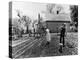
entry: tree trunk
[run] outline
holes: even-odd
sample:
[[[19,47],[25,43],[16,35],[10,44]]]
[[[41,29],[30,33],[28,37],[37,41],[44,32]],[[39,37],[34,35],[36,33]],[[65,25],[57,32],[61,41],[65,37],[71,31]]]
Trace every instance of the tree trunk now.
[[[28,33],[28,25],[27,27],[27,35]]]

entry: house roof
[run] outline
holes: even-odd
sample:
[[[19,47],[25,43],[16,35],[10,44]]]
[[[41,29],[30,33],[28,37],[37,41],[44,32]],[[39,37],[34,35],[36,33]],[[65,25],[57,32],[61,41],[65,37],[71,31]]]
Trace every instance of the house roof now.
[[[71,21],[70,15],[66,14],[46,14],[45,17],[45,21]]]

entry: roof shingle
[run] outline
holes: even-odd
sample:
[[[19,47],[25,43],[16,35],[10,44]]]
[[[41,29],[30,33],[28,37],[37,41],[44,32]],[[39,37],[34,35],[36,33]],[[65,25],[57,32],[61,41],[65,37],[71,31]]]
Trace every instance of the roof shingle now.
[[[71,21],[70,15],[66,14],[46,14],[45,17],[45,21]]]

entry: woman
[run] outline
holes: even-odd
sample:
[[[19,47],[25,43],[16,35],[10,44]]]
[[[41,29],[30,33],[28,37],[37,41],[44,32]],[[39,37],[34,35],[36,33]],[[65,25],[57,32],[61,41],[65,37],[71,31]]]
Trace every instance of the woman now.
[[[46,39],[47,41],[46,46],[48,46],[48,48],[51,41],[51,37],[49,29],[47,27],[46,32]]]

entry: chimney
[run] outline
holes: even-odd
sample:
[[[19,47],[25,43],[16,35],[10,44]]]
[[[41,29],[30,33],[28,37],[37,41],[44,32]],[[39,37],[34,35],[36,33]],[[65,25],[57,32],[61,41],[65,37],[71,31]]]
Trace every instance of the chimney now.
[[[40,23],[40,14],[38,14],[38,23]]]
[[[38,14],[38,20],[40,20],[40,14]]]

